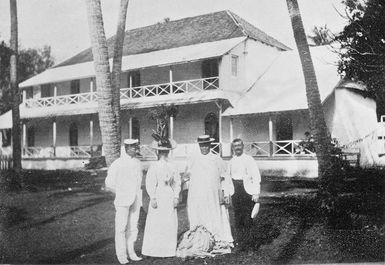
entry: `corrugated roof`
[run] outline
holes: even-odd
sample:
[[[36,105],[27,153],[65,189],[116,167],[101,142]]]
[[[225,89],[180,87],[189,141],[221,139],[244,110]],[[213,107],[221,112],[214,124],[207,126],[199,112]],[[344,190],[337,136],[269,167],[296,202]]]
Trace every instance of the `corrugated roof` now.
[[[297,50],[281,52],[266,72],[259,78],[245,95],[236,103],[234,107],[226,110],[224,116],[240,115],[284,111],[299,110],[308,108],[306,94],[304,78],[301,64]],[[330,95],[341,79],[337,71],[337,67],[338,55],[328,47],[322,46],[311,48],[311,52],[318,83],[321,99],[323,101]]]
[[[239,37],[213,42],[203,43],[192,45],[140,54],[129,55],[122,58],[122,71],[127,71],[132,69],[136,69],[154,66],[159,66],[180,63],[202,59],[222,56],[244,40],[247,37]],[[42,73],[35,76],[19,84],[20,88],[28,87],[48,83],[52,83],[85,78],[95,76],[94,67],[93,62],[86,62],[73,65],[51,68]]]
[[[0,130],[3,129],[8,129],[12,128],[12,112],[11,110],[5,113],[0,116]]]
[[[161,50],[174,48],[202,43],[249,36],[264,43],[278,48],[284,50],[291,49],[283,44],[230,11],[221,11],[192,17],[189,17],[178,20],[160,23],[140,28],[133,29],[126,32],[123,49],[123,56],[151,52]],[[91,47],[55,66],[57,67],[88,62],[93,60]],[[114,36],[107,40],[109,57],[112,58],[113,50]]]

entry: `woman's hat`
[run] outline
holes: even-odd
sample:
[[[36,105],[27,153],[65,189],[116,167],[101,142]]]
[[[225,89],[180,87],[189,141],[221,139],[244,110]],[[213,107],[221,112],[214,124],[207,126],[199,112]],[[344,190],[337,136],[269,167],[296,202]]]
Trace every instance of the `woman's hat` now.
[[[171,150],[176,148],[177,144],[174,140],[164,140],[162,141],[153,141],[151,145],[151,148],[158,150]]]
[[[257,215],[259,211],[260,207],[260,203],[255,203],[255,204],[252,210],[251,214],[251,218],[254,219]]]
[[[215,141],[215,139],[210,137],[209,135],[200,135],[202,136],[198,136],[197,141],[198,144],[205,143],[209,143]]]

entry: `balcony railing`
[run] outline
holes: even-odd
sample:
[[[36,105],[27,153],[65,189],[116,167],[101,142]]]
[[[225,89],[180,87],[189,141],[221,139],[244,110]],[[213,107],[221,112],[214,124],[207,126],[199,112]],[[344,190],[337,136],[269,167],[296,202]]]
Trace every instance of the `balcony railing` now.
[[[25,102],[25,107],[30,108],[41,108],[46,107],[71,105],[71,104],[75,105],[93,102],[97,102],[97,93],[95,92],[90,92],[88,93],[84,93],[65,95],[53,97],[47,97],[35,99],[27,99]]]
[[[219,77],[209,77],[211,78],[206,78],[190,80],[170,82],[168,83],[151,85],[128,88],[122,88],[120,91],[120,99],[123,100],[133,100],[131,99],[159,96],[172,95],[184,93],[188,93],[219,89]],[[89,92],[87,93],[72,94],[50,97],[28,99],[24,101],[24,106],[27,108],[41,108],[57,106],[68,106],[72,105],[75,106],[81,104],[92,103],[96,103],[98,98],[98,92]]]
[[[285,141],[271,141],[253,142],[245,143],[245,153],[254,156],[268,157],[273,156],[277,157],[298,156],[315,156],[315,152],[306,148],[301,144],[302,140],[287,140]]]

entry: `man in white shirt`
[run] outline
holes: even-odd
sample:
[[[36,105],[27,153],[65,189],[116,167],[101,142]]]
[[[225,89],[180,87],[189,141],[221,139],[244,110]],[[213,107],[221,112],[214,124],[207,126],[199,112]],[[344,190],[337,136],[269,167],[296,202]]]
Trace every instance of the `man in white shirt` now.
[[[134,250],[134,244],[137,238],[138,230],[138,222],[140,210],[142,203],[141,183],[143,174],[142,171],[141,163],[136,157],[136,153],[138,146],[138,139],[124,139],[125,148],[125,152],[122,152],[121,157],[114,161],[108,170],[108,173],[105,181],[106,189],[115,193],[115,198],[114,203],[116,211],[115,220],[115,247],[118,260],[121,264],[127,264],[128,262],[127,251],[131,260],[139,261],[141,258],[137,256]]]
[[[258,166],[255,161],[251,156],[244,154],[244,145],[241,139],[237,138],[232,141],[233,158],[230,161],[228,165],[228,173],[231,177],[234,185],[234,193],[232,197],[232,202],[234,210],[235,224],[239,240],[240,241],[244,240],[244,235],[248,233],[253,222],[251,217],[251,213],[255,203],[259,200],[261,178]]]

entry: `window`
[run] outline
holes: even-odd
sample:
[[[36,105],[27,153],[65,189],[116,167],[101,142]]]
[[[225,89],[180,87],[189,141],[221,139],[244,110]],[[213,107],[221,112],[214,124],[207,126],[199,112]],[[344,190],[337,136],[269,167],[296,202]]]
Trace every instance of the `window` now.
[[[26,99],[34,98],[33,97],[33,87],[29,87],[27,88],[26,89],[26,93],[25,91],[26,95]]]
[[[294,139],[293,138],[293,125],[291,116],[287,114],[282,114],[277,117],[276,126],[276,141],[280,141],[277,145],[284,148],[278,151],[277,154],[282,154],[286,155],[291,153],[292,145],[291,147],[290,140]]]
[[[78,146],[78,128],[76,123],[71,123],[69,130],[69,140],[70,146]]]
[[[238,56],[234,55],[232,55],[231,58],[231,68],[232,76],[237,76],[238,74]]]
[[[33,126],[27,128],[27,145],[28,147],[32,147],[35,146],[35,130]]]
[[[41,98],[48,97],[52,97],[52,93],[51,86],[50,84],[43,84],[45,85],[41,85]]]
[[[132,121],[132,138],[134,139],[138,139],[140,142],[140,127],[139,120],[137,118],[133,118]]]
[[[218,64],[218,60],[216,59],[209,59],[211,60],[206,60],[202,62],[201,68],[202,72],[202,78],[206,79],[204,83],[203,84],[203,89],[207,90],[208,89],[215,89],[219,87],[218,79],[215,78],[219,75]],[[214,78],[210,78],[210,77],[214,77]]]
[[[131,80],[132,82],[131,87],[136,87],[141,86],[141,80],[140,71],[131,71],[133,72],[129,72],[128,77],[128,84],[130,84],[130,78],[131,76]]]
[[[11,141],[12,143],[11,139],[12,139],[11,129],[2,129],[4,130],[0,130],[0,134],[1,134],[0,136],[2,145],[0,146],[4,147],[11,146]]]
[[[202,62],[202,77],[204,78],[213,77],[217,77],[219,72],[218,69],[218,60],[216,59],[209,59],[211,60],[206,60]]]
[[[210,137],[214,138],[217,143],[219,140],[219,132],[218,134],[219,128],[219,124],[217,116],[214,113],[210,113],[206,115],[204,123],[205,133],[206,135],[210,135]]]
[[[79,94],[80,92],[80,80],[72,80],[70,86],[70,93],[73,94]]]

